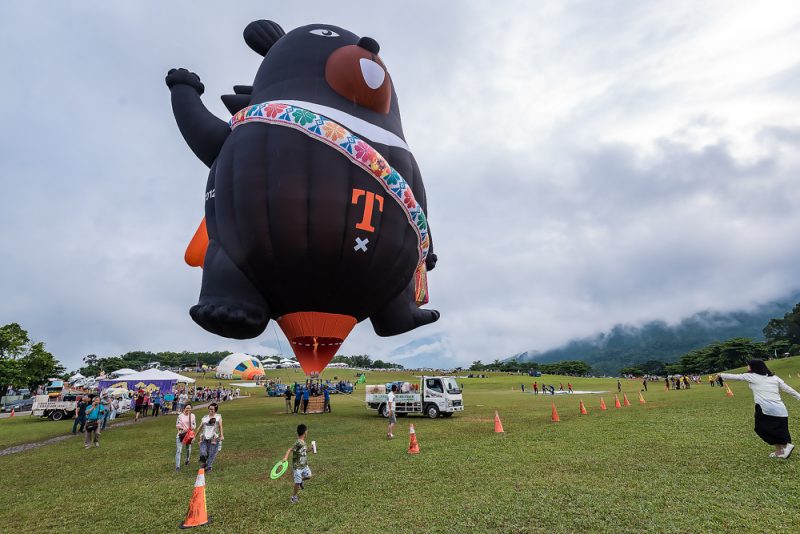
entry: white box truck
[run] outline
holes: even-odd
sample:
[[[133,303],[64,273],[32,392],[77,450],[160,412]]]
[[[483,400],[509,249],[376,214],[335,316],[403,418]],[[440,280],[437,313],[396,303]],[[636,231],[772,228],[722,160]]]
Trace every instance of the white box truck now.
[[[447,417],[464,410],[461,388],[454,377],[436,376],[421,376],[419,382],[396,382],[388,384],[366,386],[366,404],[368,409],[377,411],[380,416],[388,418],[388,409],[387,405],[388,395],[392,384],[397,384],[398,390],[395,394],[396,414],[401,415],[412,413],[426,414],[429,418],[434,419],[440,416]]]
[[[69,418],[75,416],[77,402],[75,400],[63,401],[57,401],[51,398],[47,395],[36,395],[31,414],[33,416],[42,417],[46,417],[54,421],[58,421],[64,418]]]

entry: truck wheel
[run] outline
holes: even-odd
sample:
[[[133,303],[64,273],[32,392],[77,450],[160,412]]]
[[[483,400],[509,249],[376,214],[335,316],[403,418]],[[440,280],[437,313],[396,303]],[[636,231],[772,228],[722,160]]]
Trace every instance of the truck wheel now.
[[[429,404],[427,408],[426,409],[426,414],[430,419],[434,419],[438,418],[440,412],[438,406],[434,404]]]
[[[57,411],[53,411],[50,415],[50,419],[53,421],[59,421],[63,419],[65,415],[64,411],[60,410],[55,410]]]
[[[378,415],[384,418],[388,418],[389,416],[388,405],[386,404],[381,404],[378,409]]]

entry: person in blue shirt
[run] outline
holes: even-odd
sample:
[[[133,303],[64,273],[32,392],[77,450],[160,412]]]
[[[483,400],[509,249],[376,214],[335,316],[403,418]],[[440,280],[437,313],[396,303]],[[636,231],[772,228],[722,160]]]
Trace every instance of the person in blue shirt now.
[[[306,387],[303,390],[303,413],[306,414],[310,397],[310,388]]]
[[[294,410],[294,414],[297,414],[299,409],[300,404],[302,400],[302,388],[295,384],[295,393]]]
[[[157,417],[161,411],[162,395],[159,391],[158,393],[154,394],[153,400],[153,404],[152,415]]]
[[[324,403],[323,412],[327,412],[329,413],[331,412],[330,401],[330,396],[329,387],[326,385],[323,390],[324,396]]]
[[[91,443],[93,433],[93,440],[95,447],[100,447],[99,440],[100,432],[99,425],[105,416],[106,408],[100,404],[100,396],[95,396],[90,407],[86,411],[85,440],[85,448],[88,449]]]

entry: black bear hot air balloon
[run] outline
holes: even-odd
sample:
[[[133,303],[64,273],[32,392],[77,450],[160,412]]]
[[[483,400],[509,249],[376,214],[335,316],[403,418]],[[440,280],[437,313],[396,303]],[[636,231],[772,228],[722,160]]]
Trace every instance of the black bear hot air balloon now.
[[[297,28],[287,34],[274,22],[262,20],[249,24],[243,34],[248,46],[264,57],[252,86],[234,86],[234,94],[221,97],[233,117],[227,123],[208,112],[200,98],[205,88],[197,75],[185,69],[171,69],[166,78],[176,122],[189,147],[210,169],[205,195],[205,217],[186,251],[186,262],[204,269],[199,301],[189,312],[202,328],[225,337],[245,339],[260,335],[271,317],[279,323],[306,373],[322,371],[356,323],[368,318],[379,336],[396,335],[438,320],[439,312],[420,308],[427,300],[427,273],[437,263],[426,218],[426,196],[419,168],[404,138],[397,97],[376,41],[335,26],[319,24]]]

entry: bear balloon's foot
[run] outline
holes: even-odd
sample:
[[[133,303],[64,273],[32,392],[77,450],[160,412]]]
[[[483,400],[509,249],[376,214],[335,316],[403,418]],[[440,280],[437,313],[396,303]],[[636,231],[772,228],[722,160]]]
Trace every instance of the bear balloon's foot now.
[[[249,339],[257,337],[264,331],[269,321],[269,316],[266,310],[254,306],[246,305],[233,306],[229,304],[215,304],[206,302],[195,305],[190,310],[190,314],[193,320],[207,331],[225,337],[237,339]]]
[[[237,339],[248,339],[256,337],[262,333],[268,324],[270,316],[268,305],[258,291],[214,239],[210,239],[205,255],[202,287],[198,304],[190,308],[190,314],[194,321],[206,330],[220,336]]]

